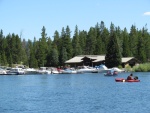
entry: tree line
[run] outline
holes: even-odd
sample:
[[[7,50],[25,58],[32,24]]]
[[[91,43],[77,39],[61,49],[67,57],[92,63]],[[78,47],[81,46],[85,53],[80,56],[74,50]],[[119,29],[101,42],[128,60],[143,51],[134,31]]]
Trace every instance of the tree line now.
[[[37,40],[35,36],[32,42],[29,38],[27,41],[17,34],[13,33],[5,36],[3,34],[3,30],[0,31],[0,65],[4,66],[8,66],[12,67],[13,64],[21,64],[26,65],[33,68],[36,68],[44,66],[48,67],[55,66],[55,67],[60,66],[64,66],[65,61],[75,56],[80,55],[105,55],[106,65],[109,67],[119,66],[121,63],[121,57],[135,57],[143,63],[148,62],[150,58],[150,32],[149,34],[146,24],[142,29],[137,29],[135,25],[131,25],[129,33],[125,27],[122,31],[118,25],[117,27],[111,22],[109,30],[105,25],[103,21],[99,22],[94,27],[90,27],[88,31],[82,30],[81,32],[76,24],[73,36],[71,38],[71,32],[69,26],[63,27],[60,34],[57,30],[54,32],[53,41],[46,33],[46,28],[43,26],[41,30],[41,37]]]

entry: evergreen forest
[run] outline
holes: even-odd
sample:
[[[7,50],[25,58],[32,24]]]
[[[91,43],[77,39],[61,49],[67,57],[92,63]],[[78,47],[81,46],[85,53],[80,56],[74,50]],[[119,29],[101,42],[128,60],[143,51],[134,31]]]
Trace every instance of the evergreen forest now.
[[[63,27],[60,34],[57,30],[54,32],[53,39],[47,35],[44,25],[41,30],[41,37],[37,40],[35,36],[33,41],[29,39],[28,40],[22,39],[19,35],[14,33],[4,36],[2,28],[0,31],[0,66],[7,66],[11,67],[15,64],[22,64],[30,67],[31,68],[36,68],[45,66],[50,67],[64,66],[65,61],[74,57],[78,55],[105,55],[106,65],[107,67],[119,66],[121,63],[121,57],[135,57],[143,63],[149,62],[150,56],[150,33],[148,32],[147,25],[143,26],[143,28],[139,29],[133,24],[128,32],[126,28],[122,29],[118,26],[116,26],[112,23],[110,24],[110,28],[106,28],[104,23],[102,20],[100,23],[96,23],[95,27],[90,27],[88,31],[83,30],[79,30],[76,24],[72,38],[71,36],[71,32],[69,26]]]

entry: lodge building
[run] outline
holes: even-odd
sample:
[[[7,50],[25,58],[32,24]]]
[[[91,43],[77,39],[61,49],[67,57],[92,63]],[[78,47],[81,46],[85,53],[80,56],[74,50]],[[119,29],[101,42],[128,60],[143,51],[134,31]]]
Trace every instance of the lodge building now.
[[[65,64],[70,65],[70,67],[75,67],[84,65],[87,66],[93,66],[91,67],[97,66],[103,64],[105,64],[105,55],[79,55],[77,56],[76,56],[66,61]],[[125,65],[130,65],[132,67],[135,65],[140,63],[140,61],[133,57],[126,57],[122,58],[122,66],[123,68],[127,66]]]

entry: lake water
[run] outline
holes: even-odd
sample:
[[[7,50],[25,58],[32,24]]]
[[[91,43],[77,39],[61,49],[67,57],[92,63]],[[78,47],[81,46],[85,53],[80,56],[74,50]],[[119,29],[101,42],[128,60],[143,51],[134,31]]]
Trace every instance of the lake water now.
[[[75,74],[41,75],[19,75],[21,76],[15,75],[5,75],[0,76],[0,113],[150,113],[150,73],[132,73],[137,76],[138,76],[141,82],[132,83],[126,82],[125,83],[121,82],[115,82],[115,78],[125,78],[131,73],[122,73],[115,77],[107,77],[100,73],[93,73],[89,74]]]

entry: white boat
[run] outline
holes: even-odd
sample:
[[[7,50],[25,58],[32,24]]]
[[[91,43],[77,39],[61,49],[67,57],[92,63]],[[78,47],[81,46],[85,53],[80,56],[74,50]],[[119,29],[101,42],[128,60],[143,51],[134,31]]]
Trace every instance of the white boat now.
[[[21,75],[25,74],[25,71],[21,68],[11,68],[7,73],[7,75]]]
[[[108,68],[104,65],[102,64],[98,66],[95,66],[96,70],[93,71],[93,73],[106,73],[110,70],[112,70]]]
[[[65,69],[61,71],[61,74],[72,74],[72,70],[69,69]]]
[[[28,69],[24,69],[26,75],[27,74],[37,74],[38,72],[36,69],[32,68],[26,68]]]
[[[68,68],[60,71],[62,72],[60,73],[65,74],[75,74],[79,72],[73,68]]]
[[[36,71],[40,74],[51,74],[51,70],[47,70],[47,68],[45,67],[40,67],[38,71]]]
[[[120,69],[116,67],[113,67],[112,70],[113,70],[120,73],[123,72],[125,72],[125,70]]]
[[[91,72],[96,71],[96,68],[91,67],[87,66],[81,66],[80,69],[77,70],[77,73],[93,73]]]
[[[51,73],[54,74],[59,74],[60,72],[60,70],[59,72],[57,68],[51,68]]]
[[[1,68],[0,69],[0,75],[4,75],[7,74],[6,70],[5,70]]]

